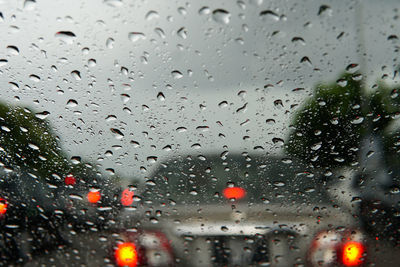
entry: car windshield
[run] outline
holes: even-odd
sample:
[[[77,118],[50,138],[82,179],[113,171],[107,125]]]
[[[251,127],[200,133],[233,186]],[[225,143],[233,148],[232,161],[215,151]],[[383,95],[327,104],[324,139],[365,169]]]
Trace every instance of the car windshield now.
[[[0,232],[0,266],[201,266],[284,266],[395,266],[400,254],[400,8],[398,0],[296,0],[290,1],[268,0],[178,0],[174,1],[154,0],[69,0],[0,0]]]

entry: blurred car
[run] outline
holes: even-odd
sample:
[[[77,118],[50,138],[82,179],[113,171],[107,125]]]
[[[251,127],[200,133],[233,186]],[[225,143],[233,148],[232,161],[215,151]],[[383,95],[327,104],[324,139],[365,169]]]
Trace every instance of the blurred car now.
[[[296,160],[282,157],[224,153],[220,155],[181,156],[161,163],[146,182],[145,190],[142,195],[143,206],[137,205],[136,214],[143,214],[142,218],[134,218],[141,222],[132,232],[121,233],[115,246],[115,256],[118,264],[120,246],[132,243],[131,251],[135,251],[135,263],[126,264],[132,266],[140,265],[161,266],[179,265],[186,266],[246,266],[250,265],[279,266],[308,265],[313,266],[361,266],[366,260],[367,245],[359,223],[348,210],[342,210],[324,188],[319,186],[321,177],[316,173],[312,173],[307,167]],[[127,216],[127,221],[132,222],[133,216]]]

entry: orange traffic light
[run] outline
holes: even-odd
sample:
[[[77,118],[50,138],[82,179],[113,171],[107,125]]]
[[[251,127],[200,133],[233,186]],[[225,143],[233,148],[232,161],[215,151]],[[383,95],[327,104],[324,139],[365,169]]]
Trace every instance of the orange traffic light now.
[[[137,266],[138,258],[136,247],[133,243],[130,243],[126,242],[128,243],[123,243],[118,245],[117,249],[115,251],[115,258],[118,265],[119,266],[126,266],[133,267]]]

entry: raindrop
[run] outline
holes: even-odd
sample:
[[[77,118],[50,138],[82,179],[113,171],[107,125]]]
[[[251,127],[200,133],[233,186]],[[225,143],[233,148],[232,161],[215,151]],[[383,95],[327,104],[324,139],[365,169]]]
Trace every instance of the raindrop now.
[[[28,147],[29,147],[34,150],[39,150],[39,147],[37,145],[30,143],[28,143]]]
[[[176,70],[175,70],[171,72],[172,77],[175,79],[180,79],[184,76],[183,75],[180,71]]]
[[[67,44],[72,44],[74,41],[76,37],[76,36],[73,32],[69,31],[60,31],[55,34],[55,37],[59,38],[61,41]]]
[[[330,6],[326,5],[321,5],[319,8],[318,15],[323,15],[321,14],[329,13],[327,14],[331,13],[331,9]]]
[[[9,60],[4,59],[0,59],[0,67],[7,65],[8,61]]]
[[[106,47],[110,49],[112,49],[114,46],[114,39],[112,38],[108,38],[106,41]]]
[[[228,227],[224,226],[221,226],[221,231],[225,232],[229,231]]]
[[[201,15],[206,15],[211,13],[211,11],[209,7],[203,6],[205,7],[200,8],[198,13]]]
[[[185,127],[179,127],[175,130],[180,133],[188,131],[187,130],[187,128]]]
[[[88,62],[89,67],[93,67],[96,66],[96,62],[97,63],[95,59],[89,59]]]
[[[223,24],[228,24],[230,21],[231,14],[227,11],[223,9],[217,9],[212,12],[212,16],[215,22]]]
[[[159,157],[153,156],[149,156],[148,158],[147,156],[147,161],[152,164],[156,163],[158,158]]]
[[[150,11],[146,14],[145,19],[149,21],[150,20],[159,18],[159,14],[155,11],[152,10]]]
[[[77,156],[72,156],[71,158],[71,162],[76,165],[76,164],[80,164],[81,162],[81,157]]]
[[[179,37],[183,38],[181,39],[186,39],[187,37],[187,31],[185,27],[183,27],[179,29],[177,33]]]
[[[273,119],[267,119],[266,122],[268,125],[272,125],[275,124],[275,120]]]
[[[279,106],[283,107],[283,103],[282,100],[278,99],[279,100],[275,100],[274,103],[274,104],[276,107]]]
[[[293,37],[291,41],[294,43],[299,43],[303,45],[304,45],[306,44],[303,38],[301,37]]]
[[[130,95],[126,94],[121,94],[120,97],[121,95],[121,100],[122,100],[124,104],[128,102],[130,99]]]
[[[160,101],[165,101],[165,97],[163,93],[161,92],[159,92],[157,96],[157,99]]]
[[[122,0],[104,0],[104,3],[112,7],[119,7],[123,5],[123,4]]]
[[[36,113],[35,116],[36,117],[43,120],[47,118],[50,114],[50,112],[46,111],[44,111],[40,113]]]
[[[25,10],[33,10],[35,8],[36,2],[35,0],[25,0],[24,2],[24,6],[23,6]]]
[[[281,181],[275,181],[273,184],[273,185],[278,187],[282,187],[286,185],[285,182]]]
[[[315,151],[320,149],[322,146],[322,142],[319,142],[311,146],[311,149]]]
[[[38,75],[32,74],[29,76],[30,80],[31,80],[35,82],[39,82],[40,81],[40,77]]]
[[[279,145],[283,145],[284,144],[284,140],[280,138],[273,138],[272,141],[273,143]]]
[[[110,131],[114,134],[115,138],[120,140],[121,139],[125,136],[124,135],[119,129],[115,128],[110,128]]]
[[[343,87],[347,86],[347,82],[348,83],[346,79],[340,79],[336,81],[339,86]]]
[[[79,71],[77,70],[75,70],[71,72],[71,76],[76,80],[79,81],[77,80],[81,80],[81,76]]]
[[[354,73],[359,70],[359,65],[354,63],[351,63],[353,64],[349,64],[346,68],[346,71],[350,73]]]
[[[310,59],[308,58],[310,57],[305,56],[300,60],[300,63],[308,63],[311,67],[312,63]]]
[[[259,14],[262,19],[271,19],[275,21],[279,21],[279,15],[276,13],[270,10],[263,10],[265,11],[261,11]]]
[[[79,104],[78,103],[77,101],[73,99],[69,99],[67,103],[67,107],[72,107],[70,108],[75,107]]]
[[[364,118],[362,117],[359,117],[355,118],[355,119],[351,121],[351,123],[357,125],[357,124],[361,124],[364,120]]]
[[[9,45],[11,46],[7,46],[7,50],[10,55],[19,55],[19,49],[15,46]]]
[[[221,108],[227,107],[228,106],[228,102],[227,101],[223,101],[221,102],[217,105]]]
[[[163,30],[160,28],[155,28],[154,30],[157,35],[161,38],[165,38],[165,34]]]
[[[137,32],[130,32],[128,35],[128,37],[131,42],[135,42],[142,39],[144,39],[147,37],[143,34],[145,33]]]
[[[158,219],[157,219],[153,217],[151,219],[150,217],[150,222],[154,224],[157,224],[159,222]]]

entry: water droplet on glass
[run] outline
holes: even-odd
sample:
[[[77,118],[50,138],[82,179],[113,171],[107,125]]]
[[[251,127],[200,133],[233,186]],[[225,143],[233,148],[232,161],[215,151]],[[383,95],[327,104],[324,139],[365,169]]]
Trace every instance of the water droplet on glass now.
[[[284,140],[280,138],[273,138],[272,141],[273,143],[279,145],[283,145],[284,144]]]
[[[115,128],[110,128],[110,131],[114,134],[115,138],[119,140],[123,138],[124,136],[124,135],[119,129]]]
[[[114,39],[112,38],[108,38],[106,41],[106,47],[110,49],[112,49],[114,46]]]
[[[77,101],[73,99],[69,99],[67,103],[67,107],[72,107],[70,108],[75,107],[79,104],[78,103]]]
[[[179,29],[177,33],[179,37],[183,38],[181,39],[186,39],[187,37],[187,31],[185,27],[183,27]]]
[[[201,15],[206,15],[211,13],[211,11],[209,7],[205,6],[201,8],[200,8],[198,13]]]
[[[29,76],[30,80],[31,80],[35,82],[39,82],[40,81],[40,77],[38,75],[32,74]]]
[[[160,28],[155,28],[154,30],[157,35],[161,38],[165,38],[165,34],[163,30]]]
[[[92,67],[96,66],[96,62],[97,63],[95,59],[89,59],[88,62],[88,66],[90,67]]]
[[[263,19],[269,19],[275,21],[279,21],[279,15],[273,11],[271,10],[263,10],[265,11],[261,11],[259,14],[261,18],[261,19],[265,20]]]
[[[121,100],[122,100],[124,104],[128,102],[130,99],[130,95],[126,94],[121,94],[120,97],[121,95]]]
[[[9,45],[11,46],[7,46],[7,50],[10,55],[19,55],[19,49],[15,46]]]
[[[24,10],[31,10],[35,9],[36,1],[34,0],[25,0],[24,3]]]
[[[104,3],[112,7],[119,7],[123,5],[123,4],[122,0],[104,0]]]
[[[135,42],[139,40],[144,39],[146,38],[144,34],[145,33],[137,32],[130,32],[128,35],[128,37],[131,42]]]
[[[157,99],[160,101],[165,101],[165,97],[163,93],[161,92],[159,92],[157,96]]]
[[[147,161],[152,164],[156,163],[158,158],[159,157],[153,156],[149,156],[148,158],[147,156]]]
[[[180,79],[184,76],[183,75],[180,71],[176,70],[175,70],[171,72],[172,77],[175,79]]]
[[[77,156],[72,156],[71,158],[71,162],[76,165],[80,163],[81,163],[81,157]]]
[[[67,44],[72,44],[74,41],[76,37],[76,36],[73,32],[69,31],[60,31],[55,34],[55,37],[59,38],[61,41]]]
[[[152,10],[150,11],[146,14],[145,19],[149,21],[150,20],[159,18],[159,14],[155,11]]]
[[[36,117],[43,120],[47,118],[50,114],[50,112],[46,111],[44,111],[40,113],[36,113],[35,116]]]
[[[331,10],[330,6],[326,5],[321,5],[319,8],[318,15],[322,15],[326,14],[331,15],[332,10]]]
[[[31,149],[35,150],[39,150],[39,147],[37,145],[30,143],[28,143],[28,145]]]
[[[351,63],[353,64],[349,64],[346,68],[346,71],[350,73],[354,73],[359,70],[359,65],[354,63]]]
[[[7,65],[8,61],[9,60],[4,59],[0,59],[0,67]]]
[[[79,81],[77,80],[81,80],[81,76],[79,71],[77,70],[75,70],[71,72],[71,76],[76,80]]]
[[[223,9],[217,9],[212,12],[212,18],[218,23],[224,24],[228,24],[230,21],[231,14],[227,11]]]

